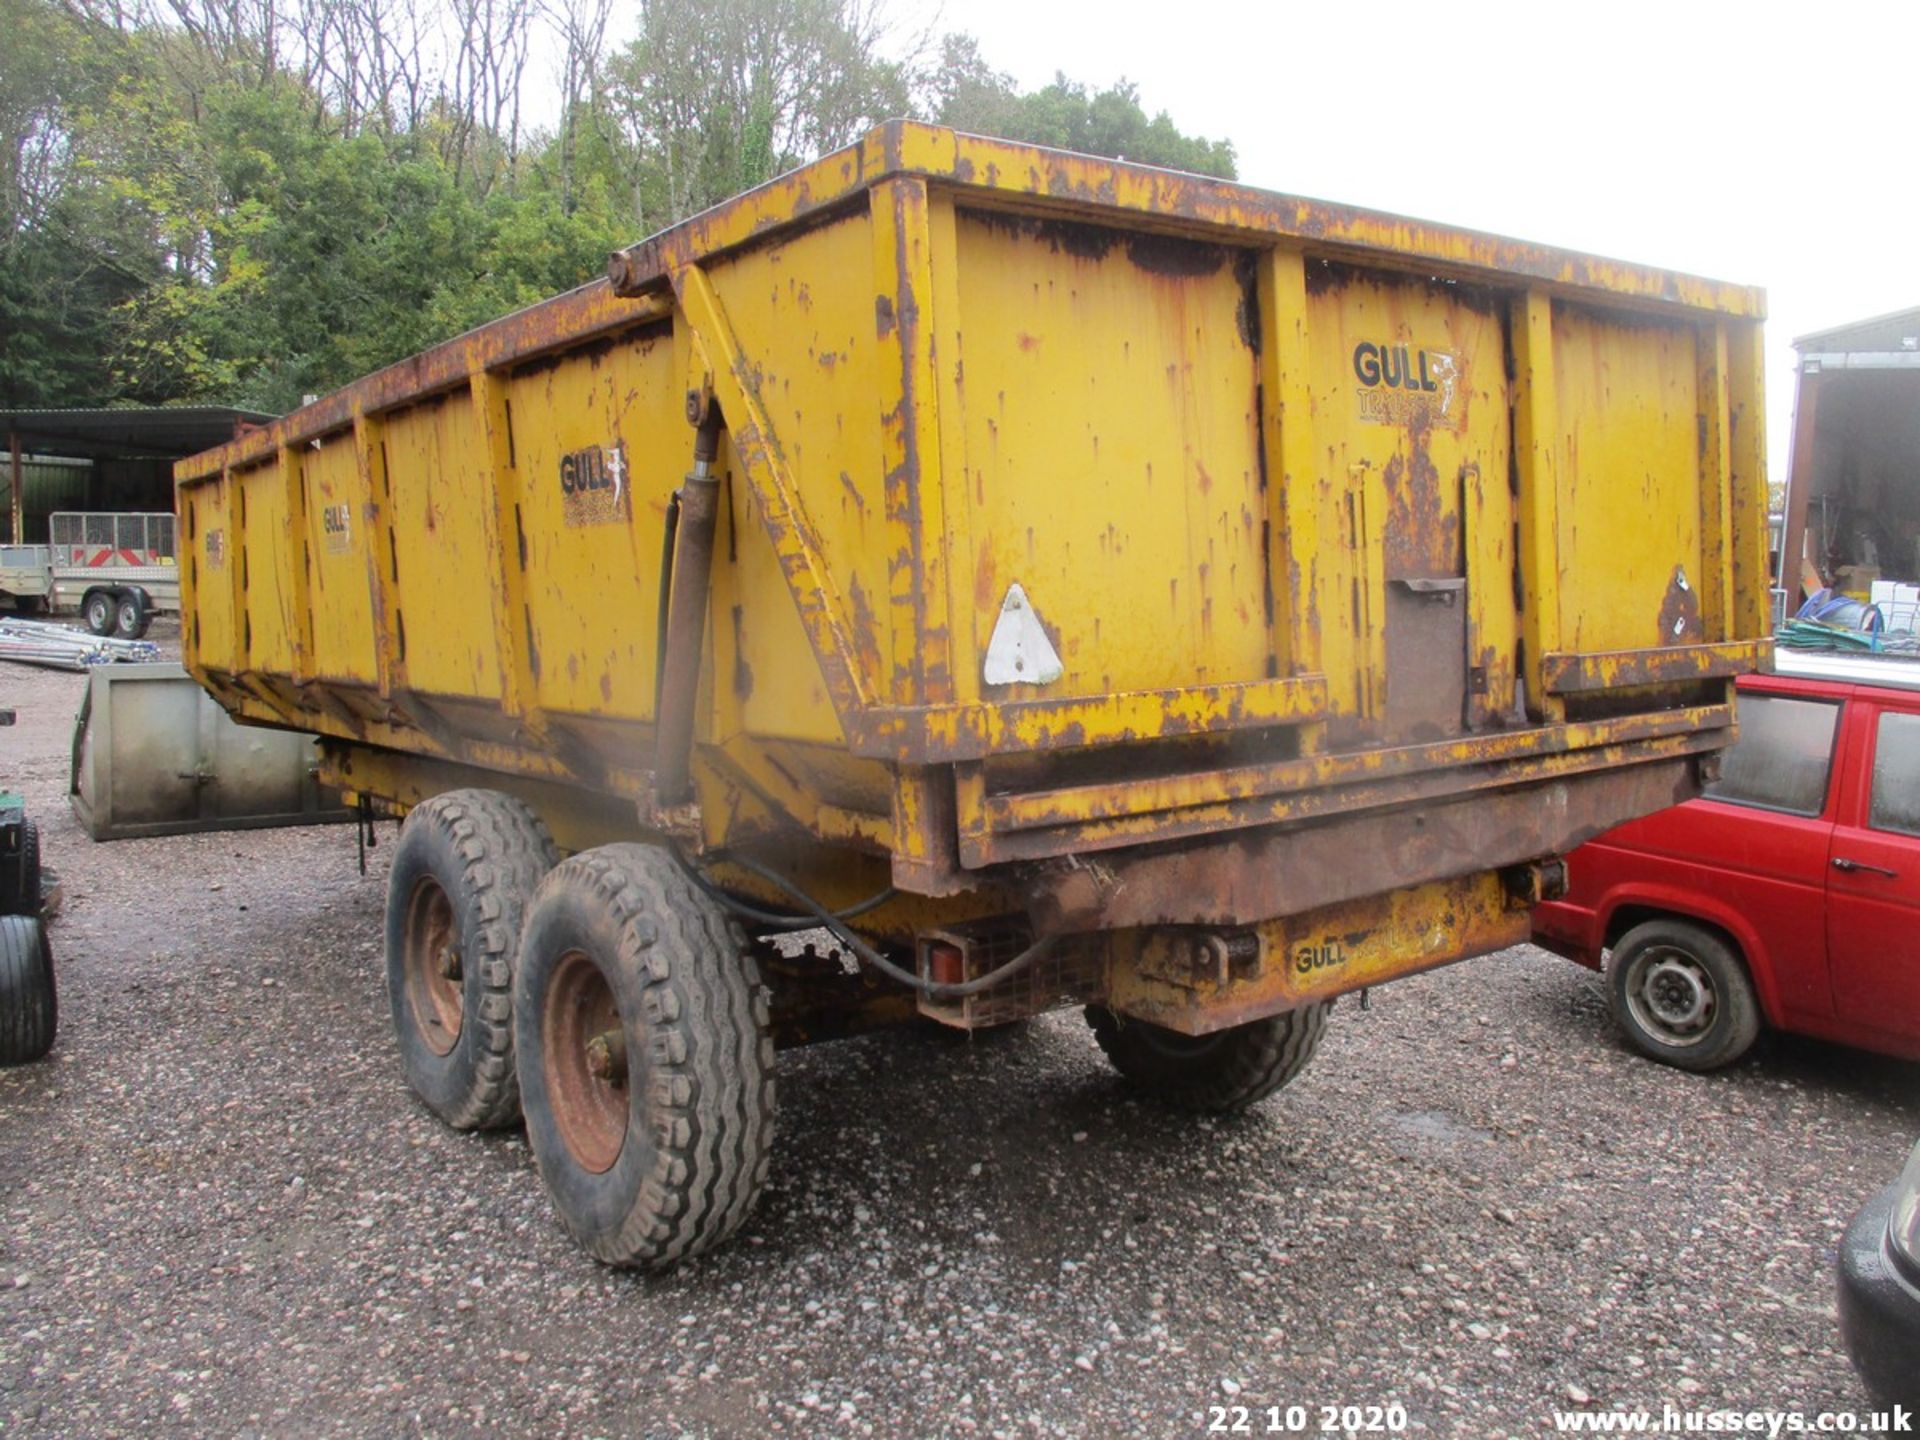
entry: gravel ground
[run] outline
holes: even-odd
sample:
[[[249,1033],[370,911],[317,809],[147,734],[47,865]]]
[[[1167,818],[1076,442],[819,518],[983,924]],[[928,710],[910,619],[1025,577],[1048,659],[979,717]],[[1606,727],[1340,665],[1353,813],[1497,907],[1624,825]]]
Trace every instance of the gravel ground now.
[[[1487,1437],[1547,1432],[1554,1406],[1868,1409],[1839,1345],[1831,1296],[1834,1246],[1855,1204],[1890,1179],[1920,1123],[1920,1067],[1787,1039],[1721,1077],[1698,1078],[1633,1059],[1615,1039],[1592,975],[1524,948],[1376,991],[1370,1013],[1343,1003],[1316,1062],[1293,1087],[1245,1118],[1197,1123],[1130,1100],[1073,1014],[975,1043],[896,1033],[782,1056],[780,1134],[769,1191],[738,1243],[662,1279],[607,1272],[573,1249],[551,1217],[524,1138],[452,1134],[408,1097],[388,1034],[378,953],[387,843],[360,876],[350,827],[91,845],[63,803],[69,730],[81,679],[4,667],[0,696],[22,719],[0,735],[0,778],[27,793],[66,893],[53,933],[62,990],[62,1037],[49,1062],[0,1073],[0,1432],[25,1434],[1202,1435],[1211,1406],[1302,1405],[1403,1403],[1415,1433]]]

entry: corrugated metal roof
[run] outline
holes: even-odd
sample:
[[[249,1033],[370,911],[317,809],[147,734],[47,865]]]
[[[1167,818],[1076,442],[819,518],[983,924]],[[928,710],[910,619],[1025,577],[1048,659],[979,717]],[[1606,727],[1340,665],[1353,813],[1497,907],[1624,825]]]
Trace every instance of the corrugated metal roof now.
[[[1920,350],[1920,306],[1858,321],[1801,336],[1792,341],[1795,349],[1802,352],[1909,352]]]
[[[184,457],[233,439],[241,429],[263,424],[279,417],[266,413],[227,407],[161,407],[89,409],[0,409],[0,444],[16,433],[23,449],[40,453],[102,457],[141,456]]]

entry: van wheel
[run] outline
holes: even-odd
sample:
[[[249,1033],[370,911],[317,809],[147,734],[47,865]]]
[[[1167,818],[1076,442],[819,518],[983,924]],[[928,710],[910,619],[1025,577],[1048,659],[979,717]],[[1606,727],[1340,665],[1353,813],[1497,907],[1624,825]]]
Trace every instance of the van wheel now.
[[[512,985],[523,913],[541,879],[559,858],[548,829],[524,803],[499,792],[468,788],[438,795],[409,812],[393,856],[386,915],[386,966],[392,1020],[408,1083],[425,1104],[455,1129],[481,1129],[511,1124],[520,1114],[513,1054]]]
[[[617,843],[583,852],[552,870],[528,914],[515,993],[516,1048],[528,1139],[563,1225],[587,1251],[608,1264],[663,1269],[728,1239],[750,1213],[769,1171],[774,1109],[774,1059],[767,994],[743,939],[724,910],[690,883],[662,848]]]
[[[1614,947],[1606,978],[1610,1010],[1632,1045],[1651,1058],[1689,1071],[1708,1071],[1734,1062],[1752,1046],[1761,1029],[1757,998],[1743,962],[1732,946],[1710,930],[1685,921],[1661,919],[1644,922],[1628,931]]]
[[[25,916],[0,916],[0,1065],[22,1064],[40,1059],[52,1048],[57,1026],[57,998],[51,950],[41,920]]]
[[[1323,1037],[1331,1002],[1321,1002],[1204,1036],[1189,1036],[1146,1022],[1124,1018],[1103,1007],[1089,1006],[1085,1014],[1099,1044],[1118,1073],[1155,1099],[1180,1109],[1227,1114],[1245,1109],[1277,1091],[1303,1071]]]
[[[114,629],[117,638],[134,641],[144,634],[149,622],[146,608],[135,595],[128,594],[121,597],[116,605]]]
[[[113,594],[106,591],[93,591],[86,596],[83,603],[83,619],[87,629],[97,636],[107,636],[113,633],[116,621],[117,607]]]

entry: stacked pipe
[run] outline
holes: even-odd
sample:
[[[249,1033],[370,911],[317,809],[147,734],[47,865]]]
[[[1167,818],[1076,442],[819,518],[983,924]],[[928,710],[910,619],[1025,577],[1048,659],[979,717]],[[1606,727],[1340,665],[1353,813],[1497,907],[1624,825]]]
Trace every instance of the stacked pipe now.
[[[102,664],[155,661],[160,658],[159,646],[150,641],[99,637],[79,628],[55,623],[7,617],[0,619],[0,660],[78,672]]]

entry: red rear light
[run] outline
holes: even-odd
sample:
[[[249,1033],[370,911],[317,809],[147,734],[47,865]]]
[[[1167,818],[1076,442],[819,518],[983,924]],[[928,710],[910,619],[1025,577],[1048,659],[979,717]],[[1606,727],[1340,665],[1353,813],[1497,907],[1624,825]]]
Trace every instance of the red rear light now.
[[[933,942],[927,946],[927,965],[929,978],[938,984],[960,984],[965,978],[965,966],[963,954],[959,947],[946,942]]]

